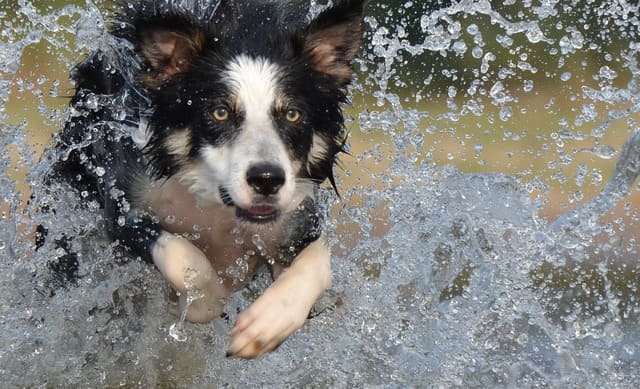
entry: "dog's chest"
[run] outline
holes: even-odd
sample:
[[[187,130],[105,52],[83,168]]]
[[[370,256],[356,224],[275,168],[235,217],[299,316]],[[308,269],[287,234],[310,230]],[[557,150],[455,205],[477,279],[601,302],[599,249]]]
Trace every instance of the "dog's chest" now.
[[[145,208],[152,212],[159,220],[164,230],[187,237],[190,241],[207,255],[213,266],[223,278],[226,271],[242,262],[248,274],[252,273],[257,266],[263,262],[265,258],[274,255],[278,236],[277,229],[267,229],[257,232],[248,230],[237,222],[234,208],[217,204],[200,204],[193,195],[183,185],[172,179],[150,186],[144,198]]]

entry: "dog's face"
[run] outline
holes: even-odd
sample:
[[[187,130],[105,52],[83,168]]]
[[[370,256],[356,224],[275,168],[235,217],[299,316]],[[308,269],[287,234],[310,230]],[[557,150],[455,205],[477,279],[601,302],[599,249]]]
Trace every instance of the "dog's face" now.
[[[151,95],[153,111],[149,118],[150,139],[145,149],[156,172],[164,176],[176,176],[203,200],[236,206],[238,217],[257,223],[276,220],[281,213],[292,211],[305,196],[312,194],[315,184],[329,178],[333,184],[332,170],[338,153],[342,150],[345,138],[340,104],[346,101],[344,89],[351,79],[350,63],[358,51],[362,33],[363,0],[339,1],[304,27],[292,27],[277,6],[262,3],[241,9],[232,2],[222,2],[213,16],[207,21],[170,9],[160,9],[150,3],[139,7],[131,17],[132,23],[120,33],[135,43],[144,63],[138,78]]]

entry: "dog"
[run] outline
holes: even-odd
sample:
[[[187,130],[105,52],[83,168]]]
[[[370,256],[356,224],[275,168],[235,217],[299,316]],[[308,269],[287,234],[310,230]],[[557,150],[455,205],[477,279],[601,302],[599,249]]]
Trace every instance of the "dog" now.
[[[70,104],[70,114],[56,145],[59,156],[52,173],[78,190],[86,201],[97,201],[103,206],[110,236],[133,253],[155,264],[177,295],[180,307],[190,322],[207,322],[223,314],[224,299],[244,286],[264,263],[270,268],[274,282],[239,316],[231,331],[227,357],[255,358],[273,350],[304,323],[315,301],[331,284],[330,253],[322,233],[323,214],[316,200],[319,185],[326,180],[336,189],[333,172],[339,153],[344,152],[346,135],[341,107],[347,102],[346,89],[352,78],[352,63],[361,47],[366,0],[338,0],[310,21],[284,4],[254,0],[209,2],[192,0],[142,1],[134,5],[122,3],[106,43],[75,67],[72,74],[76,90]]]

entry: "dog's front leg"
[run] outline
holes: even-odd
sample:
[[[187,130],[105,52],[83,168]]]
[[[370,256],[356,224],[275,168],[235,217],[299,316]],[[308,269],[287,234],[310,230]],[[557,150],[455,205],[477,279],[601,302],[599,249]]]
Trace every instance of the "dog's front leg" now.
[[[188,308],[186,318],[192,322],[207,322],[221,315],[223,311],[224,298],[228,296],[228,292],[219,280],[209,260],[201,251],[185,238],[166,232],[162,231],[158,239],[151,247],[151,253],[153,260],[165,278],[179,294],[180,312]]]
[[[289,268],[282,272],[270,287],[245,311],[240,314],[232,331],[228,356],[235,356],[245,358],[255,358],[273,350],[289,336],[303,325],[313,305],[318,298],[331,284],[330,253],[322,237],[305,248],[295,259]]]

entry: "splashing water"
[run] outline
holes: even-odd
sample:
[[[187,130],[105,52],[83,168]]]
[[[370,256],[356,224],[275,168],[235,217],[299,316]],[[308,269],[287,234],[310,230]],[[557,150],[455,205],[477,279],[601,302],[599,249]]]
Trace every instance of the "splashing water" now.
[[[340,202],[327,191],[320,194],[332,213],[327,229],[333,252],[334,285],[315,306],[316,316],[276,351],[257,361],[225,360],[229,331],[235,318],[270,281],[266,273],[229,298],[226,319],[194,325],[172,315],[167,305],[167,286],[157,270],[125,255],[105,237],[98,204],[79,210],[75,192],[41,185],[55,155],[41,151],[48,135],[62,126],[69,86],[62,77],[85,52],[114,43],[104,31],[107,1],[65,4],[23,0],[0,7],[0,141],[8,152],[0,156],[0,374],[9,386],[197,386],[227,384],[233,386],[503,386],[640,387],[640,296],[637,177],[640,172],[640,70],[636,61],[640,50],[638,6],[624,2],[596,2],[585,7],[576,2],[502,3],[466,0],[447,5],[408,1],[369,5],[367,41],[351,96],[351,157],[344,157]],[[44,246],[35,252],[27,236],[39,224],[50,231]],[[187,299],[198,299],[197,291],[189,289]],[[55,214],[47,211],[46,204],[55,204]],[[323,7],[312,1],[314,13]],[[260,236],[252,241],[260,250]]]

